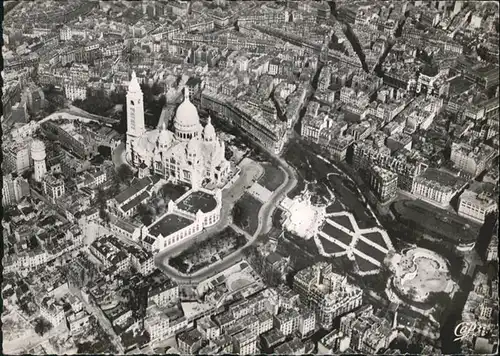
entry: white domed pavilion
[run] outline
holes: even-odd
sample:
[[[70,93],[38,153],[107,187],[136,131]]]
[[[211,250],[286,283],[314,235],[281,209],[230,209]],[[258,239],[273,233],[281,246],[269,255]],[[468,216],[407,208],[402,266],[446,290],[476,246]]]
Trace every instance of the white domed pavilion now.
[[[168,131],[163,121],[156,130],[146,131],[144,124],[144,112],[142,100],[143,95],[134,72],[133,72],[127,95],[127,160],[136,167],[141,168],[140,172],[148,171],[153,174],[159,175],[168,180],[189,183],[195,190],[208,183],[218,185],[225,181],[230,172],[230,164],[224,157],[225,147],[224,142],[219,140],[210,119],[204,129],[201,124],[196,107],[191,103],[187,87],[184,92],[184,100],[177,109],[174,120],[174,131]]]

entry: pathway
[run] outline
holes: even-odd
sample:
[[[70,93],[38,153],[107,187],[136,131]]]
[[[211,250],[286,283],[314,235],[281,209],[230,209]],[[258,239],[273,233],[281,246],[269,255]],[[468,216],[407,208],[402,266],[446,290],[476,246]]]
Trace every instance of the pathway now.
[[[241,171],[240,176],[233,185],[222,191],[222,207],[219,221],[214,225],[204,229],[198,234],[168,249],[159,252],[155,257],[155,261],[158,268],[159,268],[169,276],[177,280],[184,280],[190,279],[175,269],[169,266],[168,262],[169,258],[188,248],[195,243],[201,241],[214,234],[218,233],[231,224],[232,220],[231,212],[234,205],[241,197],[245,191],[263,172],[263,168],[255,162],[245,161],[240,165]]]
[[[285,172],[285,179],[281,186],[274,191],[269,201],[265,202],[261,208],[258,215],[258,226],[254,234],[250,235],[233,224],[229,225],[234,229],[238,232],[246,236],[248,240],[247,244],[238,250],[227,256],[223,259],[201,270],[189,275],[183,274],[168,265],[168,256],[176,255],[173,249],[162,252],[155,258],[157,267],[170,277],[180,283],[196,284],[230,267],[243,258],[242,251],[245,247],[252,245],[260,235],[268,232],[272,226],[272,215],[281,200],[294,188],[297,183],[296,173],[288,164],[285,160],[271,152],[268,152],[278,161]],[[230,216],[226,215],[231,213],[232,205],[223,204],[223,209],[219,223],[201,233],[205,236],[199,235],[190,241],[192,242],[200,240],[227,227]],[[229,190],[239,183],[240,178]],[[184,243],[182,249],[188,247]],[[239,198],[232,201],[233,205]]]

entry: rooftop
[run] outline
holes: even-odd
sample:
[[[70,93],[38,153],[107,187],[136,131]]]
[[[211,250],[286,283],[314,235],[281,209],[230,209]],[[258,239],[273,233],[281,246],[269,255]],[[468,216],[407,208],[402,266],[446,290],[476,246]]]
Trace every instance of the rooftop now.
[[[162,218],[149,227],[149,233],[154,236],[159,236],[160,234],[165,237],[171,234],[188,226],[193,223],[193,220],[188,219],[176,214],[167,214]]]
[[[180,340],[189,345],[192,345],[203,338],[203,336],[199,330],[195,329],[190,329],[192,330],[188,330],[181,333],[177,336],[178,340]]]
[[[122,219],[117,219],[114,221],[114,225],[115,225],[121,229],[126,231],[130,233],[133,233],[138,227],[131,223]]]
[[[151,180],[147,177],[141,179],[134,184],[118,194],[115,198],[118,204],[121,204],[127,200],[131,197],[147,187],[150,183],[151,185]]]
[[[146,191],[144,191],[136,197],[131,200],[122,206],[121,209],[125,212],[126,212],[132,209],[138,205],[150,196],[150,194]]]
[[[187,197],[177,204],[178,208],[189,212],[195,214],[199,209],[204,213],[210,212],[216,208],[217,202],[213,195],[200,191],[195,191],[190,193]]]
[[[489,183],[474,182],[469,188],[464,191],[460,198],[462,200],[466,200],[473,203],[477,206],[487,207],[493,204],[496,204],[496,199],[494,191],[495,188],[493,184]]]
[[[437,169],[429,168],[421,176],[427,180],[439,183],[440,185],[452,187],[462,185],[466,183],[462,178],[458,177],[446,172]]]

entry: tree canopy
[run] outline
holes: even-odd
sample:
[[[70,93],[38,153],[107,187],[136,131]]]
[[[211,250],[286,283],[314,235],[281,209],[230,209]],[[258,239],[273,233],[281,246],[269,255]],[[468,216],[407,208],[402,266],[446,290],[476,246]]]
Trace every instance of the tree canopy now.
[[[34,327],[35,332],[41,336],[45,335],[44,334],[52,329],[52,324],[47,320],[41,317],[39,317],[35,319],[35,329]]]
[[[118,167],[117,172],[117,177],[120,183],[123,183],[129,185],[132,180],[134,176],[134,173],[130,167],[126,164],[122,164]]]
[[[73,102],[73,105],[92,114],[98,115],[105,116],[111,108],[115,105],[111,99],[111,98],[106,95],[104,89],[99,89],[95,91],[88,89],[87,92],[87,98],[84,100],[78,99]]]

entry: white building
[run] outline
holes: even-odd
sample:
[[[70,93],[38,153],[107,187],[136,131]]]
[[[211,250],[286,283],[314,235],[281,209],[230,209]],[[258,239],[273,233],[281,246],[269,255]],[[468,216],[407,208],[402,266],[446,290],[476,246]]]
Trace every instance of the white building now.
[[[67,26],[63,26],[60,30],[60,40],[62,41],[66,41],[71,40],[72,36],[72,32],[71,28]]]
[[[476,176],[486,169],[491,161],[498,153],[498,151],[487,145],[481,143],[479,146],[473,147],[467,144],[461,143],[452,143],[450,159],[455,165],[459,169]]]
[[[51,174],[46,174],[43,181],[43,186],[44,194],[47,196],[54,202],[60,198],[65,194],[65,186],[63,178],[57,178]]]
[[[470,188],[465,190],[460,197],[459,200],[458,214],[462,216],[482,224],[484,222],[487,215],[498,210],[496,198],[493,193],[493,189],[487,189],[488,184],[483,184],[475,182]]]
[[[302,337],[304,337],[307,335],[311,334],[315,329],[316,324],[316,320],[315,313],[311,311],[304,311],[300,313],[299,322],[299,331]]]
[[[333,320],[338,316],[353,310],[361,305],[363,291],[358,287],[348,283],[345,276],[341,276],[332,272],[332,266],[323,261],[300,271],[294,276],[293,289],[299,293],[301,300],[311,307],[315,309],[318,321],[326,328],[330,328],[333,324]]]
[[[41,303],[40,308],[40,312],[41,316],[48,320],[55,329],[58,325],[65,320],[65,315],[64,310],[62,306],[56,305],[54,299],[47,296]]]
[[[188,88],[185,89],[184,100],[178,108],[174,120],[174,132],[168,131],[164,122],[159,123],[159,129],[146,132],[144,120],[143,95],[136,76],[133,71],[127,94],[127,159],[135,166],[159,175],[175,182],[186,182],[196,189],[208,183],[220,184],[227,178],[230,172],[229,162],[225,158],[225,147],[224,142],[219,140],[212,125],[209,120],[205,128],[201,127],[197,109],[189,99]]]
[[[498,261],[498,237],[496,233],[492,238],[487,250],[487,256],[486,260],[488,261],[492,261],[493,260]]]
[[[162,285],[154,287],[149,293],[148,304],[154,303],[159,306],[165,306],[178,301],[179,297],[179,286],[174,282],[170,281]]]
[[[30,194],[30,189],[29,184],[27,180],[19,176],[15,178],[12,177],[12,174],[8,174],[3,176],[2,197],[2,205],[7,206],[14,203],[19,201],[21,198]]]
[[[32,163],[30,146],[31,144],[31,138],[26,138],[26,139],[13,142],[12,144],[5,148],[4,153],[4,157],[6,166],[6,170],[10,171],[15,172],[20,175],[26,171],[30,169]]]
[[[447,207],[456,191],[450,187],[445,185],[439,184],[438,182],[426,179],[422,177],[416,177],[412,185],[411,193],[423,200],[440,207]]]
[[[142,244],[145,249],[151,253],[155,253],[166,248],[169,248],[183,241],[200,232],[205,228],[214,225],[219,221],[222,204],[221,196],[221,192],[218,188],[213,192],[202,189],[196,191],[190,190],[182,196],[175,202],[171,200],[168,204],[167,212],[160,217],[148,227],[144,226],[142,230]],[[196,208],[194,204],[188,208],[184,202],[188,200],[190,195],[203,195],[205,201],[211,200],[210,207],[203,210]]]

